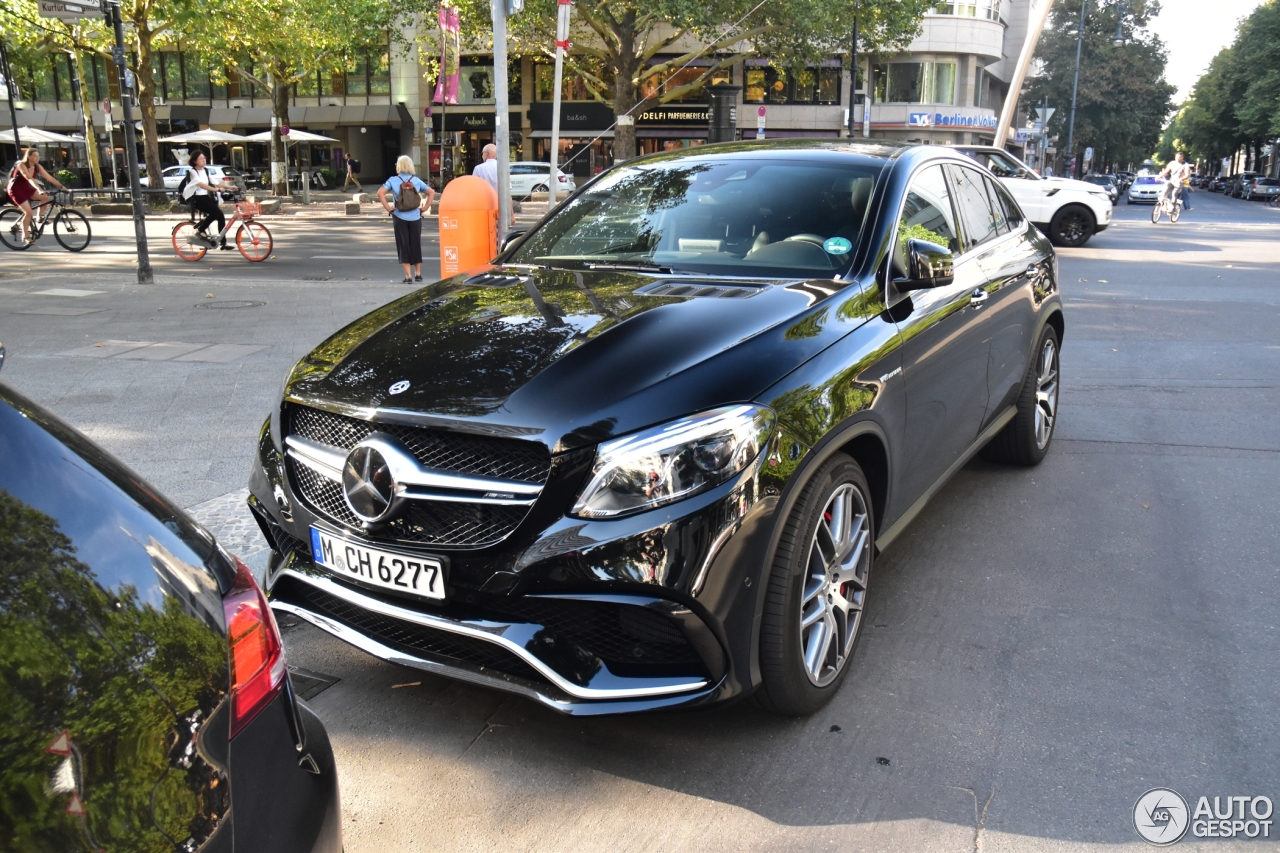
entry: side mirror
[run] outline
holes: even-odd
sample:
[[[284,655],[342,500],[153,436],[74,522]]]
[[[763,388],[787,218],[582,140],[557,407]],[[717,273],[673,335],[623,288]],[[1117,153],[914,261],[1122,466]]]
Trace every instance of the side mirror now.
[[[913,238],[906,241],[905,252],[906,277],[894,279],[894,285],[901,292],[939,287],[949,285],[954,281],[952,253],[948,248],[928,241]]]
[[[4,347],[2,343],[0,343],[0,368],[2,370],[5,356],[5,351]]]
[[[499,250],[499,254],[502,254],[520,238],[524,236],[527,232],[526,230],[510,231],[506,235]]]
[[[1022,179],[1031,178],[1031,172],[1024,168],[1020,167],[1016,169],[1015,176],[1017,178]]]

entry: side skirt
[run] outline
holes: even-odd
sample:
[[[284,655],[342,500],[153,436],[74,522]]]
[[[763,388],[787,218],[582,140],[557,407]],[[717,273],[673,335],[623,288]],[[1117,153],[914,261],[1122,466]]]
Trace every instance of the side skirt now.
[[[948,481],[1002,429],[1017,415],[1016,405],[1011,405],[994,420],[923,495],[876,539],[876,549],[882,553],[896,539],[932,498]]]

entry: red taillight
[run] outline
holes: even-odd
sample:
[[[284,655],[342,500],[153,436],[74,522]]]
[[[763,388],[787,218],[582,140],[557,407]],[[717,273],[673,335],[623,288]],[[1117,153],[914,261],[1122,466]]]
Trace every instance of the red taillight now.
[[[285,675],[285,660],[280,636],[273,616],[263,594],[248,568],[236,558],[237,575],[232,588],[223,600],[230,652],[231,680],[231,716],[230,734],[233,738],[280,692]]]

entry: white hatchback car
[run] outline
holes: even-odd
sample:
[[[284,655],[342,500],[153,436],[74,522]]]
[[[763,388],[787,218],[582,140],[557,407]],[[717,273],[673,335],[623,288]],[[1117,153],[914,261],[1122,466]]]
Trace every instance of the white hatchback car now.
[[[524,198],[535,192],[548,192],[550,183],[550,164],[545,162],[529,161],[518,161],[510,163],[510,184],[512,197]],[[561,171],[558,176],[559,189],[562,194],[575,188],[573,177]]]
[[[246,184],[242,173],[231,167],[216,165],[207,165],[207,170],[216,183],[234,184],[236,188],[234,192],[228,191],[223,193],[224,197],[230,199],[243,194],[246,190]],[[165,189],[176,189],[181,184],[182,180],[190,169],[190,165],[181,165],[165,168],[160,175]],[[144,177],[139,180],[143,186],[149,186],[148,179]]]
[[[1094,234],[1108,228],[1112,217],[1112,201],[1103,187],[1083,181],[1056,177],[1042,177],[1006,151],[992,146],[953,146],[957,150],[990,169],[1015,198],[1028,218],[1058,246],[1071,247],[1083,246]]]

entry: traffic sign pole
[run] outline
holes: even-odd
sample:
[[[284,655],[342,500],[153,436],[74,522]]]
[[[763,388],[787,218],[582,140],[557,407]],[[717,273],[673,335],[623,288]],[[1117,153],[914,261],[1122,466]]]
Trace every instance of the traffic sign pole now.
[[[137,250],[137,276],[139,284],[154,284],[154,273],[150,263],[145,223],[145,214],[139,176],[132,98],[133,94],[129,85],[131,75],[127,74],[125,63],[123,24],[119,9],[119,0],[102,0],[104,14],[109,16],[114,30],[115,44],[113,55],[117,69],[124,117],[123,130],[135,232],[135,239]]]

